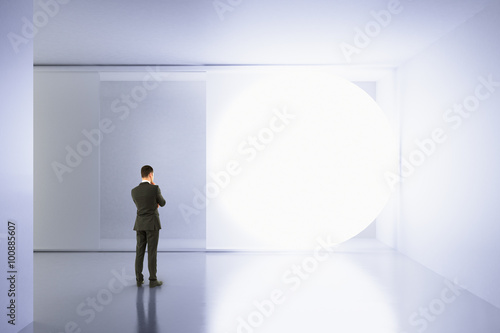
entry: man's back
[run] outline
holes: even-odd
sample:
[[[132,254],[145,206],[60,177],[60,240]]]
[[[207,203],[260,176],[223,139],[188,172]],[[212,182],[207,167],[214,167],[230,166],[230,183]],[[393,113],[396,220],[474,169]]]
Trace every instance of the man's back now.
[[[130,191],[137,208],[137,213],[134,230],[159,230],[161,227],[158,210],[158,205],[163,206],[167,203],[166,202],[162,195],[158,185],[153,185],[148,182],[143,182]]]

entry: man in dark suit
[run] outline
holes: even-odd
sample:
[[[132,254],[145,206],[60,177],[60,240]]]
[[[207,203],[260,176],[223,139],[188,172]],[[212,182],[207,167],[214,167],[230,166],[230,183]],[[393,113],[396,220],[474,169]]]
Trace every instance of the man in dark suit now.
[[[157,248],[161,226],[159,217],[158,208],[165,206],[166,202],[161,193],[159,186],[154,183],[154,176],[153,167],[146,165],[141,168],[142,182],[136,187],[132,189],[131,194],[134,202],[137,208],[137,214],[133,230],[136,230],[137,238],[135,267],[137,286],[140,287],[144,282],[144,277],[142,273],[146,244],[148,249],[148,264],[150,287],[161,286],[163,282],[157,280],[156,272],[157,268]]]

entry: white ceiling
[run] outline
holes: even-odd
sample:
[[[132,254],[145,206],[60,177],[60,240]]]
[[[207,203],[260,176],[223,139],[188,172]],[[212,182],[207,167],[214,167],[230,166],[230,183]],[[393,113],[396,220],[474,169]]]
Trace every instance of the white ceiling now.
[[[349,64],[340,47],[342,42],[354,45],[355,28],[363,29],[370,21],[375,22],[370,12],[385,10],[398,0],[219,0],[231,8],[220,17],[214,6],[217,1],[209,0],[73,0],[56,8],[44,9],[35,1],[35,18],[49,17],[45,25],[41,24],[35,37],[34,65],[229,65],[304,64]],[[492,0],[399,0],[399,13],[391,15],[390,22],[371,38],[370,44],[352,56],[352,64],[386,65],[395,66],[407,60],[484,9]]]

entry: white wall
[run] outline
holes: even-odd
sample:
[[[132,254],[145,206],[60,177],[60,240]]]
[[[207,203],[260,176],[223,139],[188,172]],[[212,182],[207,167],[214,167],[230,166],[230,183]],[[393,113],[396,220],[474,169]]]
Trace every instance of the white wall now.
[[[234,83],[214,84],[226,76],[227,69],[210,71],[210,89],[205,92],[205,77],[199,72],[169,72],[167,68],[156,68],[153,77],[166,82],[154,82],[149,72],[143,68],[62,68],[53,67],[35,69],[35,250],[130,250],[134,248],[133,223],[135,213],[129,190],[138,183],[140,166],[148,162],[156,168],[156,180],[161,186],[168,203],[160,212],[164,229],[160,249],[167,250],[173,248],[205,248],[205,209],[200,207],[198,193],[204,192],[206,183],[205,148],[218,131],[227,131],[214,122],[218,111],[226,109],[226,105],[240,94]],[[381,87],[392,82],[392,71],[380,70],[344,70],[338,74],[353,80],[373,97],[385,102],[393,97],[390,87]],[[393,209],[391,205],[381,216],[357,237],[363,237],[392,239],[394,219]],[[219,248],[220,244],[213,242],[215,234],[226,239],[238,239],[238,231],[217,228],[221,216],[211,220],[212,247]],[[395,123],[393,110],[388,110],[389,105],[382,105],[394,128]],[[133,95],[139,96],[140,101],[124,102],[122,96]],[[212,122],[205,123],[205,95],[208,100],[207,114]],[[147,85],[155,88],[144,91],[142,81],[147,76]],[[235,248],[240,248],[241,242],[235,240]],[[209,208],[213,211],[217,207],[212,203]],[[388,96],[380,96],[382,91]],[[182,216],[181,207],[186,215]]]
[[[0,155],[2,160],[0,167],[0,268],[1,275],[0,284],[0,302],[2,310],[0,325],[0,332],[17,332],[33,321],[33,165],[33,128],[32,96],[33,74],[32,70],[33,58],[33,44],[31,39],[22,37],[22,17],[31,19],[33,1],[1,1],[0,6],[0,73],[0,106]],[[9,297],[7,292],[10,288],[7,260],[8,249],[7,236],[8,221],[16,222],[15,267],[15,296]],[[15,300],[16,310],[15,325],[8,324],[7,309],[11,300]],[[11,44],[9,37],[16,33],[16,40],[23,42]]]
[[[500,266],[497,261],[500,256],[500,211],[497,206],[500,193],[500,113],[500,50],[498,39],[500,6],[498,2],[471,19],[399,68],[399,83],[401,88],[402,146],[402,158],[419,165],[413,168],[402,165],[403,179],[401,190],[401,220],[398,237],[398,250],[452,281],[456,278],[472,292],[500,308]],[[419,148],[414,140],[429,140],[434,130],[441,143],[426,143],[425,148]],[[464,109],[464,116],[449,110],[456,105],[465,103],[471,112]],[[497,83],[485,85],[481,82],[490,79]],[[426,150],[427,155],[416,151]]]

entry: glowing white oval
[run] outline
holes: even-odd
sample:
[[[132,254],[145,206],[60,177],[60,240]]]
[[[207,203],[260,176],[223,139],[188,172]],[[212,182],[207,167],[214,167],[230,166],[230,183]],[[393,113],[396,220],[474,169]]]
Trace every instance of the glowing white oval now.
[[[225,213],[247,234],[257,238],[265,248],[286,249],[309,249],[310,244],[320,235],[329,235],[338,243],[345,241],[361,232],[377,217],[389,198],[391,190],[384,178],[386,172],[394,169],[396,158],[395,141],[386,116],[372,98],[358,86],[340,77],[316,72],[296,71],[269,75],[256,83],[235,100],[220,119],[216,136],[212,141],[210,161],[227,161],[229,156],[237,156],[239,174],[232,177],[231,184],[217,195],[218,204],[224,206]]]

